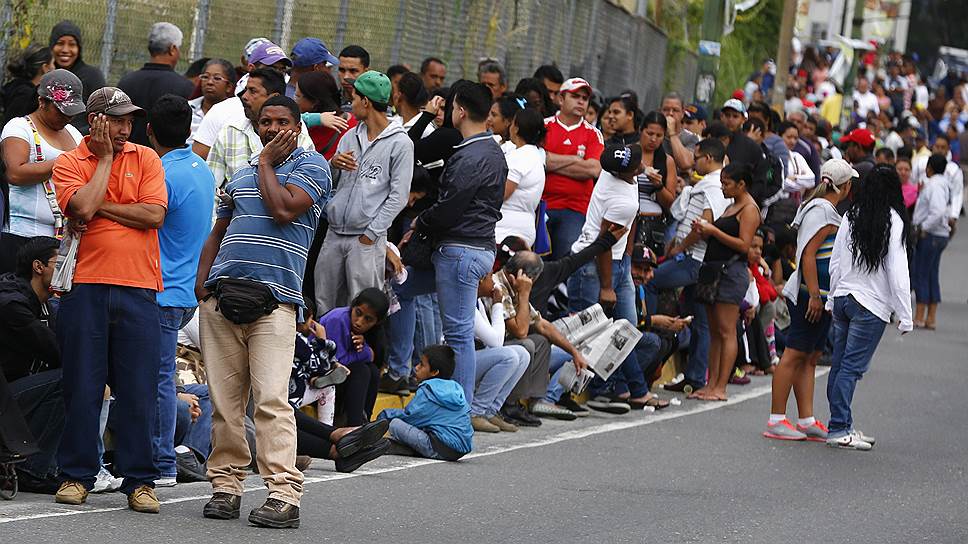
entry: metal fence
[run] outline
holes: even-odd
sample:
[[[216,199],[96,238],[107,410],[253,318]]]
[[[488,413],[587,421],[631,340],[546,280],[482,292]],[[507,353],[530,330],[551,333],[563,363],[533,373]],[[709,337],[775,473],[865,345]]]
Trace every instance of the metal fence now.
[[[324,40],[334,53],[350,43],[361,44],[370,52],[374,69],[402,62],[417,70],[422,59],[430,55],[441,57],[448,65],[448,82],[461,77],[474,78],[478,61],[485,57],[495,58],[507,67],[511,86],[520,78],[530,76],[537,65],[555,62],[567,76],[583,76],[606,95],[633,88],[645,106],[656,104],[662,92],[667,42],[663,33],[651,23],[606,0],[165,0],[32,0],[22,24],[9,28],[0,48],[0,57],[15,54],[17,49],[29,41],[47,43],[49,29],[60,20],[71,19],[83,29],[83,53],[86,63],[101,67],[112,84],[126,72],[139,68],[147,58],[146,41],[151,23],[164,20],[176,24],[184,31],[182,70],[193,58],[221,57],[237,63],[243,46],[251,37],[267,36],[287,50],[301,37],[314,36]],[[9,14],[15,0],[0,0],[0,9]]]

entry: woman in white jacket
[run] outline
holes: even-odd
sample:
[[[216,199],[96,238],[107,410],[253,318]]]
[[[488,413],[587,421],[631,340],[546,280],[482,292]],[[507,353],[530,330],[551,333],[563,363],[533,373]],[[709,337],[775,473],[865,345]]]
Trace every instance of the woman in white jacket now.
[[[948,179],[944,176],[948,161],[942,154],[934,154],[929,157],[926,167],[927,178],[918,195],[911,224],[917,231],[917,243],[914,260],[913,287],[915,292],[916,306],[914,326],[931,330],[936,329],[936,311],[941,299],[939,271],[941,256],[949,241],[951,230],[949,219],[949,190]]]
[[[799,137],[799,131],[797,126],[791,122],[785,121],[779,125],[777,132],[782,138],[789,151],[789,160],[784,166],[785,177],[784,175],[783,190],[787,196],[793,198],[799,202],[806,193],[815,186],[816,182],[815,174],[811,169],[806,160],[800,153],[795,150]]]
[[[899,177],[892,166],[882,165],[871,170],[855,193],[853,202],[837,234],[830,263],[831,278],[826,310],[833,310],[833,352],[827,390],[830,412],[827,446],[864,450],[870,450],[875,440],[854,428],[851,405],[857,381],[868,371],[873,355],[887,325],[894,314],[899,320],[898,328],[903,334],[913,329],[906,245],[910,228],[906,217]]]
[[[478,292],[479,296],[474,326],[476,340],[485,347],[475,351],[476,372],[474,396],[470,411],[472,427],[478,432],[515,432],[518,428],[501,417],[499,410],[530,364],[530,353],[521,345],[504,346],[506,331],[505,320],[507,316],[502,302],[504,294],[500,287],[495,284],[491,274],[487,274],[480,282]]]

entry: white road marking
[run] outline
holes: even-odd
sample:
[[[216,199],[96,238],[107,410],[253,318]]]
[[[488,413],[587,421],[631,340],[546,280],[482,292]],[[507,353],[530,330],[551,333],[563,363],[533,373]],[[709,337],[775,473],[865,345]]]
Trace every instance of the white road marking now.
[[[623,419],[579,429],[565,431],[540,439],[518,444],[488,447],[465,456],[462,460],[493,456],[518,450],[536,448],[572,440],[577,440],[605,433],[639,427],[710,411],[741,403],[764,395],[771,392],[771,383],[767,383],[737,392],[736,386],[732,389],[729,400],[725,402],[702,402],[686,409],[678,409],[667,413],[656,412],[633,419]],[[391,467],[376,468],[347,474],[334,472],[321,476],[308,477],[304,481],[304,485],[341,480],[358,477],[385,474],[438,463],[445,463],[446,461],[411,458],[400,462]],[[110,512],[126,510],[127,506],[78,510],[60,506],[55,506],[59,510],[6,518],[0,517],[0,524],[49,518]],[[162,505],[210,499],[211,493],[201,495],[173,498],[160,501]],[[243,492],[265,491],[265,486],[246,486]],[[819,377],[829,372],[829,368],[819,368],[815,376]]]

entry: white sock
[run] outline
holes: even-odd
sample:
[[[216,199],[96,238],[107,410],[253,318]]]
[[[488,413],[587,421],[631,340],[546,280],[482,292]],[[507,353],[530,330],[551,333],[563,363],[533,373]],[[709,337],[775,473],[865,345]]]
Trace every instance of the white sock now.
[[[188,447],[181,445],[175,447],[174,451],[176,452],[174,453],[187,453],[191,451]]]
[[[816,420],[815,421],[815,417],[811,416],[813,417],[805,418],[799,418],[798,420],[798,424],[803,427],[808,427],[814,424]]]
[[[769,424],[772,425],[780,422],[787,418],[785,414],[770,414],[769,420]]]

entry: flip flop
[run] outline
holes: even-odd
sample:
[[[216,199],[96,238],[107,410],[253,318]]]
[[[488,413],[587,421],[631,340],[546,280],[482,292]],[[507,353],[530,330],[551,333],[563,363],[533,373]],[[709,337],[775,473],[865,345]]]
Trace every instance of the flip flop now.
[[[666,408],[670,406],[669,401],[661,399],[657,397],[652,397],[645,402],[645,406],[650,406],[654,408],[658,411]]]

